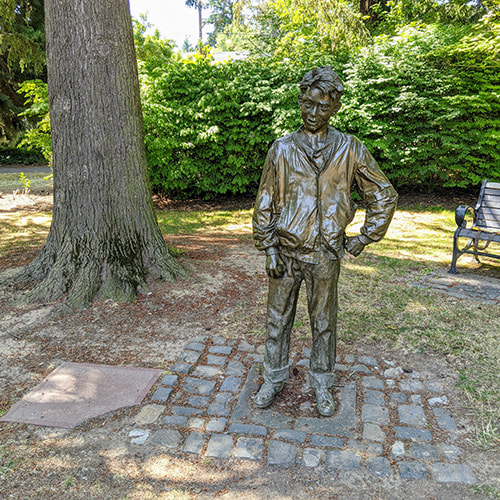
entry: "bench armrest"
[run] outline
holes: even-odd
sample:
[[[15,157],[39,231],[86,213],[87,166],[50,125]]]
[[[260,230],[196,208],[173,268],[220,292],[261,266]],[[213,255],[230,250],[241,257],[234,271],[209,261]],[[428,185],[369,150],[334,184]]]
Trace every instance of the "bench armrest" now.
[[[474,217],[475,217],[475,213],[473,208],[471,206],[463,205],[459,205],[456,210],[455,215],[455,220],[458,227],[462,227],[464,228],[466,227],[466,223],[465,219],[466,213],[470,210],[473,216]]]

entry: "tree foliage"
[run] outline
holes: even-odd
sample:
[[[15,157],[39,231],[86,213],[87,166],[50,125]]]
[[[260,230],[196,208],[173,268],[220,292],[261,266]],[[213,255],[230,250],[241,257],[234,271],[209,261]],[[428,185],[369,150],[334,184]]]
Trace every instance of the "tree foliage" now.
[[[22,101],[17,93],[20,83],[26,79],[43,77],[45,60],[44,9],[42,0],[0,0],[0,143],[15,143],[27,120],[19,118],[18,114],[22,111]]]

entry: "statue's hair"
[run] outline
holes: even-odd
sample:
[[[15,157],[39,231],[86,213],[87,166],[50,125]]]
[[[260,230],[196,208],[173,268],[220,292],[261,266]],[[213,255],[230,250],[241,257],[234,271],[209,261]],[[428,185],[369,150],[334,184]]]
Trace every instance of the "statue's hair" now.
[[[342,81],[339,77],[333,70],[331,66],[326,66],[322,67],[314,67],[313,69],[306,73],[299,85],[301,95],[304,95],[310,88],[317,88],[325,95],[330,95],[331,99],[335,102],[339,101],[342,96],[344,89]]]

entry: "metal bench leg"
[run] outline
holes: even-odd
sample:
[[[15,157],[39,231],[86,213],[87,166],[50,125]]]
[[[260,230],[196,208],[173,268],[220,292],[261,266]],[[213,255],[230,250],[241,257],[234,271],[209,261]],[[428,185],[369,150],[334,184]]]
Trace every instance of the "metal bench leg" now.
[[[456,268],[456,262],[459,256],[458,245],[458,229],[454,234],[453,247],[452,260],[450,268],[448,272],[452,274],[457,274],[458,272]]]

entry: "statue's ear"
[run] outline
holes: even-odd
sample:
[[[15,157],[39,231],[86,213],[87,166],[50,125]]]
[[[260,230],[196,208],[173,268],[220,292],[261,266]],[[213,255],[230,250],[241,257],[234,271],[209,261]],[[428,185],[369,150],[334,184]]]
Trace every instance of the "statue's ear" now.
[[[298,102],[299,108],[302,104],[302,95],[299,95],[298,98]]]

